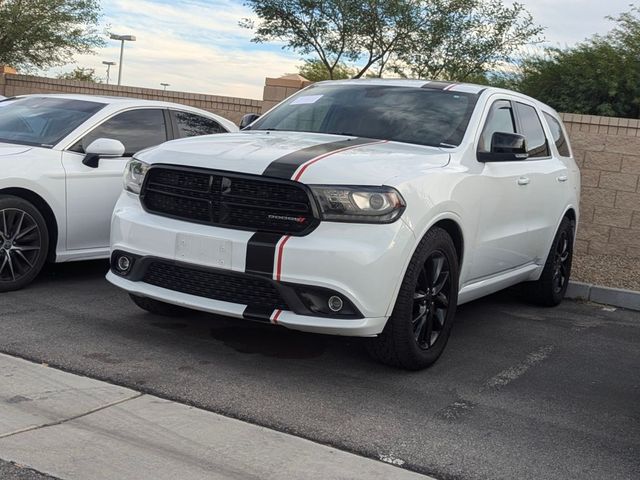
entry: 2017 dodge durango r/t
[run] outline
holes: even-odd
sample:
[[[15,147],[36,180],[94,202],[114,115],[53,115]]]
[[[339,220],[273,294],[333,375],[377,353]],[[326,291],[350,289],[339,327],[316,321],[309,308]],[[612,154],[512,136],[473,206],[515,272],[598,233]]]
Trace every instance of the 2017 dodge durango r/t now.
[[[385,363],[411,369],[427,367],[441,355],[447,341],[457,306],[520,282],[530,299],[550,307],[562,301],[570,275],[574,237],[578,217],[579,173],[559,117],[553,109],[533,99],[510,91],[463,84],[398,80],[352,80],[314,84],[280,104],[239,133],[172,141],[137,154],[125,171],[125,189],[115,208],[112,224],[110,282],[128,291],[137,305],[154,313],[175,314],[193,309],[280,325],[303,331],[367,337],[370,353]]]

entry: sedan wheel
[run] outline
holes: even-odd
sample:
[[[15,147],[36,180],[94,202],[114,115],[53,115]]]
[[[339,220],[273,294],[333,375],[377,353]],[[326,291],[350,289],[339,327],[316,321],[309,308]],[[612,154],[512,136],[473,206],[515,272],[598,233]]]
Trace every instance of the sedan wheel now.
[[[21,198],[13,197],[2,197],[0,201],[0,292],[19,289],[25,286],[33,280],[41,270],[47,255],[48,245],[48,235],[45,222],[39,211],[32,205]]]

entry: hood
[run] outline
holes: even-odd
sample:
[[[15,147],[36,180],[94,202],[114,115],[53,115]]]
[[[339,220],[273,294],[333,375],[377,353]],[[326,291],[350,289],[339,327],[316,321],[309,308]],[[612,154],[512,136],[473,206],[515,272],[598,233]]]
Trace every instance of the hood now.
[[[449,153],[439,148],[345,136],[299,132],[266,132],[256,131],[230,134],[222,134],[171,141],[150,150],[138,153],[136,157],[146,162],[189,166],[292,179],[311,184],[344,184],[381,185],[400,173],[413,172],[417,175],[424,171],[448,165]]]
[[[0,157],[2,157],[21,154],[29,151],[34,147],[23,145],[4,143],[0,143]]]

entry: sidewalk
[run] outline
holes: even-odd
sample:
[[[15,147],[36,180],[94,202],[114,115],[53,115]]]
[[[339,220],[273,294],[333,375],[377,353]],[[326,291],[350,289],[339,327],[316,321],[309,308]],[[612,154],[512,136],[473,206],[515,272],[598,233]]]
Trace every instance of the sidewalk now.
[[[117,480],[268,479],[426,479],[430,478],[381,462],[365,458],[296,437],[127,389],[0,354],[0,459],[22,465],[63,480]]]

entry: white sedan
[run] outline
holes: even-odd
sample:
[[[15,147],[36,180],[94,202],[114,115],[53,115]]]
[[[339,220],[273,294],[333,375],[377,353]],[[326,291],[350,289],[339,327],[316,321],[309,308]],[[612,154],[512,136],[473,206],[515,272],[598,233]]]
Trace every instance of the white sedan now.
[[[179,104],[126,98],[73,95],[29,95],[3,100],[0,104],[0,292],[22,288],[35,278],[47,260],[58,262],[103,258],[109,256],[109,233],[112,210],[122,189],[122,176],[125,165],[135,152],[177,138],[238,131],[232,122],[206,111]]]

